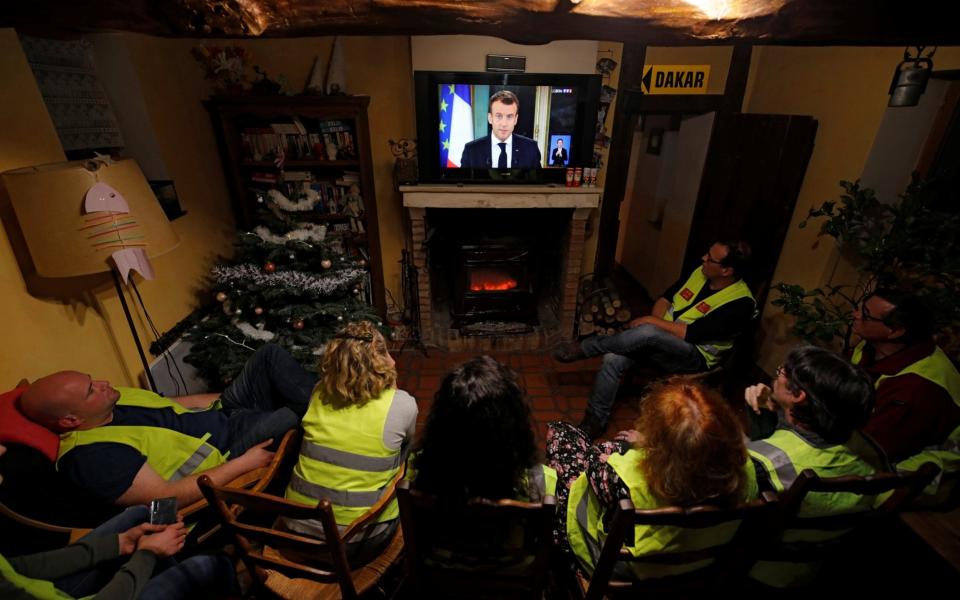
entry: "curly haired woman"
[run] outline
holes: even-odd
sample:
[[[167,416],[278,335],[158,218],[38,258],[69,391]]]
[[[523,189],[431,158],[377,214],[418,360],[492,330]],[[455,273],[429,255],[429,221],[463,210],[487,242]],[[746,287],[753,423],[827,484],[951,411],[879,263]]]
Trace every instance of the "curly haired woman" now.
[[[561,483],[558,487],[557,541],[568,545],[579,566],[591,574],[606,536],[605,528],[621,499],[629,499],[639,509],[673,506],[688,507],[706,504],[728,508],[757,496],[755,472],[749,462],[741,425],[734,411],[717,392],[699,384],[669,379],[653,387],[641,401],[641,414],[635,429],[619,433],[615,441],[592,446],[584,433],[570,424],[559,422],[550,423],[547,444],[548,463],[557,470]],[[661,527],[636,527],[633,544],[626,549],[636,556],[708,547],[729,539],[736,531],[736,523],[698,530]],[[651,566],[631,563],[631,573],[639,579],[678,574],[707,566],[702,562]]]
[[[313,505],[323,498],[331,501],[338,526],[346,527],[376,503],[382,490],[396,474],[404,462],[407,447],[415,432],[417,408],[414,398],[396,386],[395,362],[387,350],[384,338],[372,323],[363,321],[348,324],[329,341],[319,366],[320,378],[312,394],[309,407],[302,421],[304,433],[300,454],[285,495],[286,499]],[[374,556],[391,538],[398,524],[398,510],[395,499],[359,540],[348,545],[348,556],[356,562],[362,562]],[[289,530],[321,538],[324,534],[319,520],[285,520],[284,524]]]

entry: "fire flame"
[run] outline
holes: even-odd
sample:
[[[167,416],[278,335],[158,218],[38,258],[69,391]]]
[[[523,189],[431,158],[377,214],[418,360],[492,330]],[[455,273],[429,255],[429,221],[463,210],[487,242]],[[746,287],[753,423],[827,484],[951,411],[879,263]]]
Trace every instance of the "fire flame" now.
[[[485,271],[480,271],[471,274],[470,291],[507,291],[517,288],[517,281],[504,273]]]

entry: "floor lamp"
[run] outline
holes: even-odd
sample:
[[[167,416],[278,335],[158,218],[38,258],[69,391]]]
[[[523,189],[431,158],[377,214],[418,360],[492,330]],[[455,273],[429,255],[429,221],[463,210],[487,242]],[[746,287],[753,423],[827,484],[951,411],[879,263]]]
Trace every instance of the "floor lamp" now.
[[[121,284],[129,282],[130,272],[135,271],[148,280],[155,276],[150,259],[176,248],[179,240],[136,162],[130,159],[112,160],[104,156],[94,160],[54,163],[4,172],[1,176],[37,275],[47,278],[61,278],[111,272],[128,325],[137,347],[146,377],[155,391],[156,387]]]

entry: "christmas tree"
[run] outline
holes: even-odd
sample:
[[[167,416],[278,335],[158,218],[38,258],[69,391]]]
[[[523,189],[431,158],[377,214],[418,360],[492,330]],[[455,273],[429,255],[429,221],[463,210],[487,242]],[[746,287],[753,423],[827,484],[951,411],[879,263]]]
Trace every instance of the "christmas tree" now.
[[[317,217],[312,208],[319,199],[307,194],[293,202],[276,190],[257,195],[262,207],[257,225],[252,231],[240,233],[235,244],[235,255],[230,264],[218,264],[212,269],[210,277],[210,296],[216,303],[191,315],[152,346],[151,351],[157,355],[179,334],[193,346],[185,361],[196,367],[211,389],[221,389],[233,379],[256,349],[266,343],[276,343],[285,348],[307,369],[314,369],[326,341],[348,321],[369,320],[382,325],[372,307],[365,302],[369,282],[365,259],[351,252],[350,232],[327,232],[327,225],[309,221]]]

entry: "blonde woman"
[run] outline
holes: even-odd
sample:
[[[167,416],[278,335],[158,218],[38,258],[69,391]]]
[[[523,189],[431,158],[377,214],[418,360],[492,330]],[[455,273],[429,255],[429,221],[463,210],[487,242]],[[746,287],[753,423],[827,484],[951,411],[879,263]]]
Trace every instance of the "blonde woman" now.
[[[313,505],[323,498],[332,502],[337,524],[344,528],[360,516],[379,499],[381,491],[394,476],[404,461],[408,444],[413,438],[418,410],[414,398],[396,387],[395,362],[388,352],[384,338],[372,323],[364,321],[348,324],[330,340],[319,366],[319,381],[313,391],[308,409],[302,421],[304,432],[300,455],[285,494],[286,499]],[[348,546],[348,554],[353,562],[361,563],[373,558],[391,537],[398,524],[398,509],[395,500],[358,540]],[[291,531],[322,538],[322,526],[318,520],[286,520],[283,525]]]

